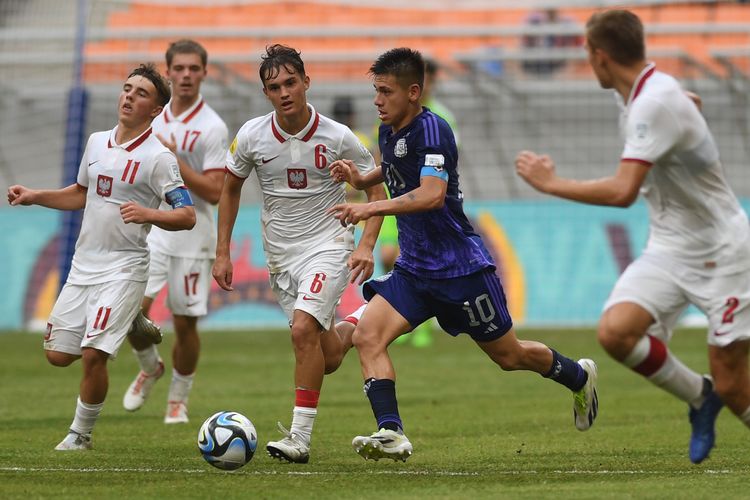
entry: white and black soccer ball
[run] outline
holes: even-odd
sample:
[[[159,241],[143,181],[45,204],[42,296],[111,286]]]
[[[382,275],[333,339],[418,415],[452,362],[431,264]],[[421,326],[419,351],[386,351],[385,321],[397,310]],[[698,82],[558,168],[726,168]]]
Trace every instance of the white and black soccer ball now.
[[[220,411],[206,419],[200,428],[198,435],[198,448],[204,459],[213,466],[223,470],[234,470],[240,468],[252,459],[257,447],[257,435],[255,427],[249,419],[240,413],[231,411]]]

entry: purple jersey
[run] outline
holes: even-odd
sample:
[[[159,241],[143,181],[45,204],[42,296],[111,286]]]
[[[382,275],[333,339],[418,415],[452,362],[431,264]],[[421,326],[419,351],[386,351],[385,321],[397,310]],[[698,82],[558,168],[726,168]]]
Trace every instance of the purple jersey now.
[[[397,215],[398,237],[400,252],[396,265],[416,275],[434,279],[441,279],[465,276],[489,267],[494,268],[494,262],[479,236],[474,230],[463,211],[463,196],[459,188],[457,167],[458,153],[453,133],[447,122],[424,107],[422,112],[408,125],[394,134],[390,126],[382,125],[379,130],[379,145],[382,157],[383,174],[392,197],[400,196],[419,187],[422,175],[431,175],[446,180],[448,184],[445,203],[442,208],[425,212]]]

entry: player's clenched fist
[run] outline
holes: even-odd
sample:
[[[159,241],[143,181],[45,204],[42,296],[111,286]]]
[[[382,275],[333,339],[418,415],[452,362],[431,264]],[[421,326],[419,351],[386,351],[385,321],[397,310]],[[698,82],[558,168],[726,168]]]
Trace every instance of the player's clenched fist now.
[[[23,186],[19,185],[13,185],[8,188],[8,202],[11,206],[22,205],[29,205],[33,204],[32,195],[33,195],[33,191]]]
[[[533,187],[540,191],[545,192],[555,176],[555,167],[554,163],[548,155],[539,155],[530,151],[522,151],[516,156],[515,165],[517,174]]]
[[[357,168],[353,162],[349,160],[344,159],[342,160],[337,160],[331,163],[329,170],[331,177],[337,182],[346,182],[358,189],[362,189],[359,185],[361,177]]]
[[[120,211],[123,222],[141,224],[149,222],[147,215],[148,210],[134,202],[130,201],[120,205]]]

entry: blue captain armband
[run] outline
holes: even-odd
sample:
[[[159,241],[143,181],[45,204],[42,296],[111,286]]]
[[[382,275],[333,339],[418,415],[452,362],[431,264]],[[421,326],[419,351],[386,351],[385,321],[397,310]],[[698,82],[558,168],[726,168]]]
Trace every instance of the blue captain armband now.
[[[194,205],[193,201],[187,188],[183,186],[166,193],[165,197],[167,202],[171,205],[173,209],[185,207]]]
[[[421,169],[420,173],[420,177],[429,176],[437,177],[447,182],[449,178],[448,172],[444,169],[445,157],[441,154],[425,154],[424,165]]]

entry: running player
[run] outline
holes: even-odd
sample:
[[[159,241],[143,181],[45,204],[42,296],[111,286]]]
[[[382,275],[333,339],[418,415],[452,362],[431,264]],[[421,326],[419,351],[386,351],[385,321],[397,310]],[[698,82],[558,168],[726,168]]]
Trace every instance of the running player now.
[[[358,350],[367,394],[376,420],[377,431],[371,435],[355,437],[351,445],[365,459],[390,458],[404,461],[412,454],[412,445],[404,433],[396,399],[395,372],[387,348],[394,340],[430,318],[436,317],[441,327],[452,336],[467,332],[481,349],[504,370],[531,370],[562,384],[574,392],[575,425],[580,431],[589,429],[597,414],[596,365],[592,360],[582,359],[578,363],[537,342],[518,340],[513,330],[502,286],[495,273],[495,266],[479,235],[474,231],[463,211],[463,198],[458,185],[458,152],[451,128],[446,121],[420,105],[424,74],[424,63],[420,52],[400,47],[382,54],[371,67],[376,95],[374,101],[382,123],[378,134],[383,166],[363,176],[349,161],[333,162],[330,171],[335,179],[348,182],[360,189],[387,181],[393,199],[359,204],[339,204],[328,210],[345,226],[376,216],[394,214],[398,220],[401,255],[393,272],[364,284],[364,295],[369,301],[354,332],[353,341]]]
[[[592,15],[586,26],[586,42],[590,64],[602,88],[614,89],[620,109],[620,125],[625,144],[616,173],[597,180],[577,181],[557,176],[552,159],[528,151],[520,152],[516,160],[517,173],[539,191],[583,203],[628,207],[642,191],[650,213],[649,239],[643,254],[628,267],[618,281],[604,307],[598,330],[599,342],[612,357],[688,404],[692,430],[688,457],[697,464],[707,458],[715,442],[715,421],[724,401],[744,423],[750,427],[750,377],[748,373],[748,350],[750,334],[750,233],[747,218],[725,178],[714,139],[695,102],[681,90],[679,83],[646,60],[643,27],[637,15],[625,10],[611,10]],[[679,361],[667,346],[679,315],[692,302],[709,317],[708,343],[711,377],[697,373]]]
[[[331,179],[327,168],[333,161],[343,158],[354,159],[355,168],[365,173],[375,168],[372,156],[349,128],[318,113],[307,101],[306,94],[310,81],[299,52],[278,44],[267,47],[259,71],[264,93],[274,108],[273,112],[249,121],[240,129],[230,148],[226,179],[219,204],[218,240],[213,275],[223,289],[232,290],[232,265],[230,259],[230,240],[238,209],[241,189],[246,178],[255,170],[263,196],[262,222],[265,250],[271,285],[289,320],[296,363],[294,377],[296,395],[291,428],[288,432],[279,424],[285,438],[267,443],[267,451],[273,457],[291,462],[306,463],[309,459],[310,441],[324,374],[337,369],[351,343],[351,334],[339,336],[333,325],[335,307],[348,282],[362,282],[372,274],[374,265],[373,251],[381,221],[379,217],[366,225],[361,240],[355,249],[353,228],[344,228],[325,213],[326,209],[345,200],[345,188]],[[381,184],[365,191],[369,200],[385,199],[384,189]]]
[[[64,210],[84,209],[82,224],[70,272],[51,313],[44,342],[47,360],[54,366],[68,366],[82,357],[83,373],[74,419],[67,435],[57,446],[55,450],[83,450],[92,448],[91,433],[103,406],[108,387],[107,360],[115,357],[139,310],[148,277],[149,255],[146,239],[151,225],[173,231],[193,228],[196,220],[191,198],[183,183],[175,157],[153,134],[150,124],[170,99],[169,87],[153,65],[142,65],[131,73],[123,86],[118,103],[118,124],[113,130],[94,133],[90,136],[80,164],[77,183],[58,190],[32,190],[19,185],[9,187],[8,198],[10,205],[37,205]],[[158,210],[162,199],[171,204],[172,210]]]

